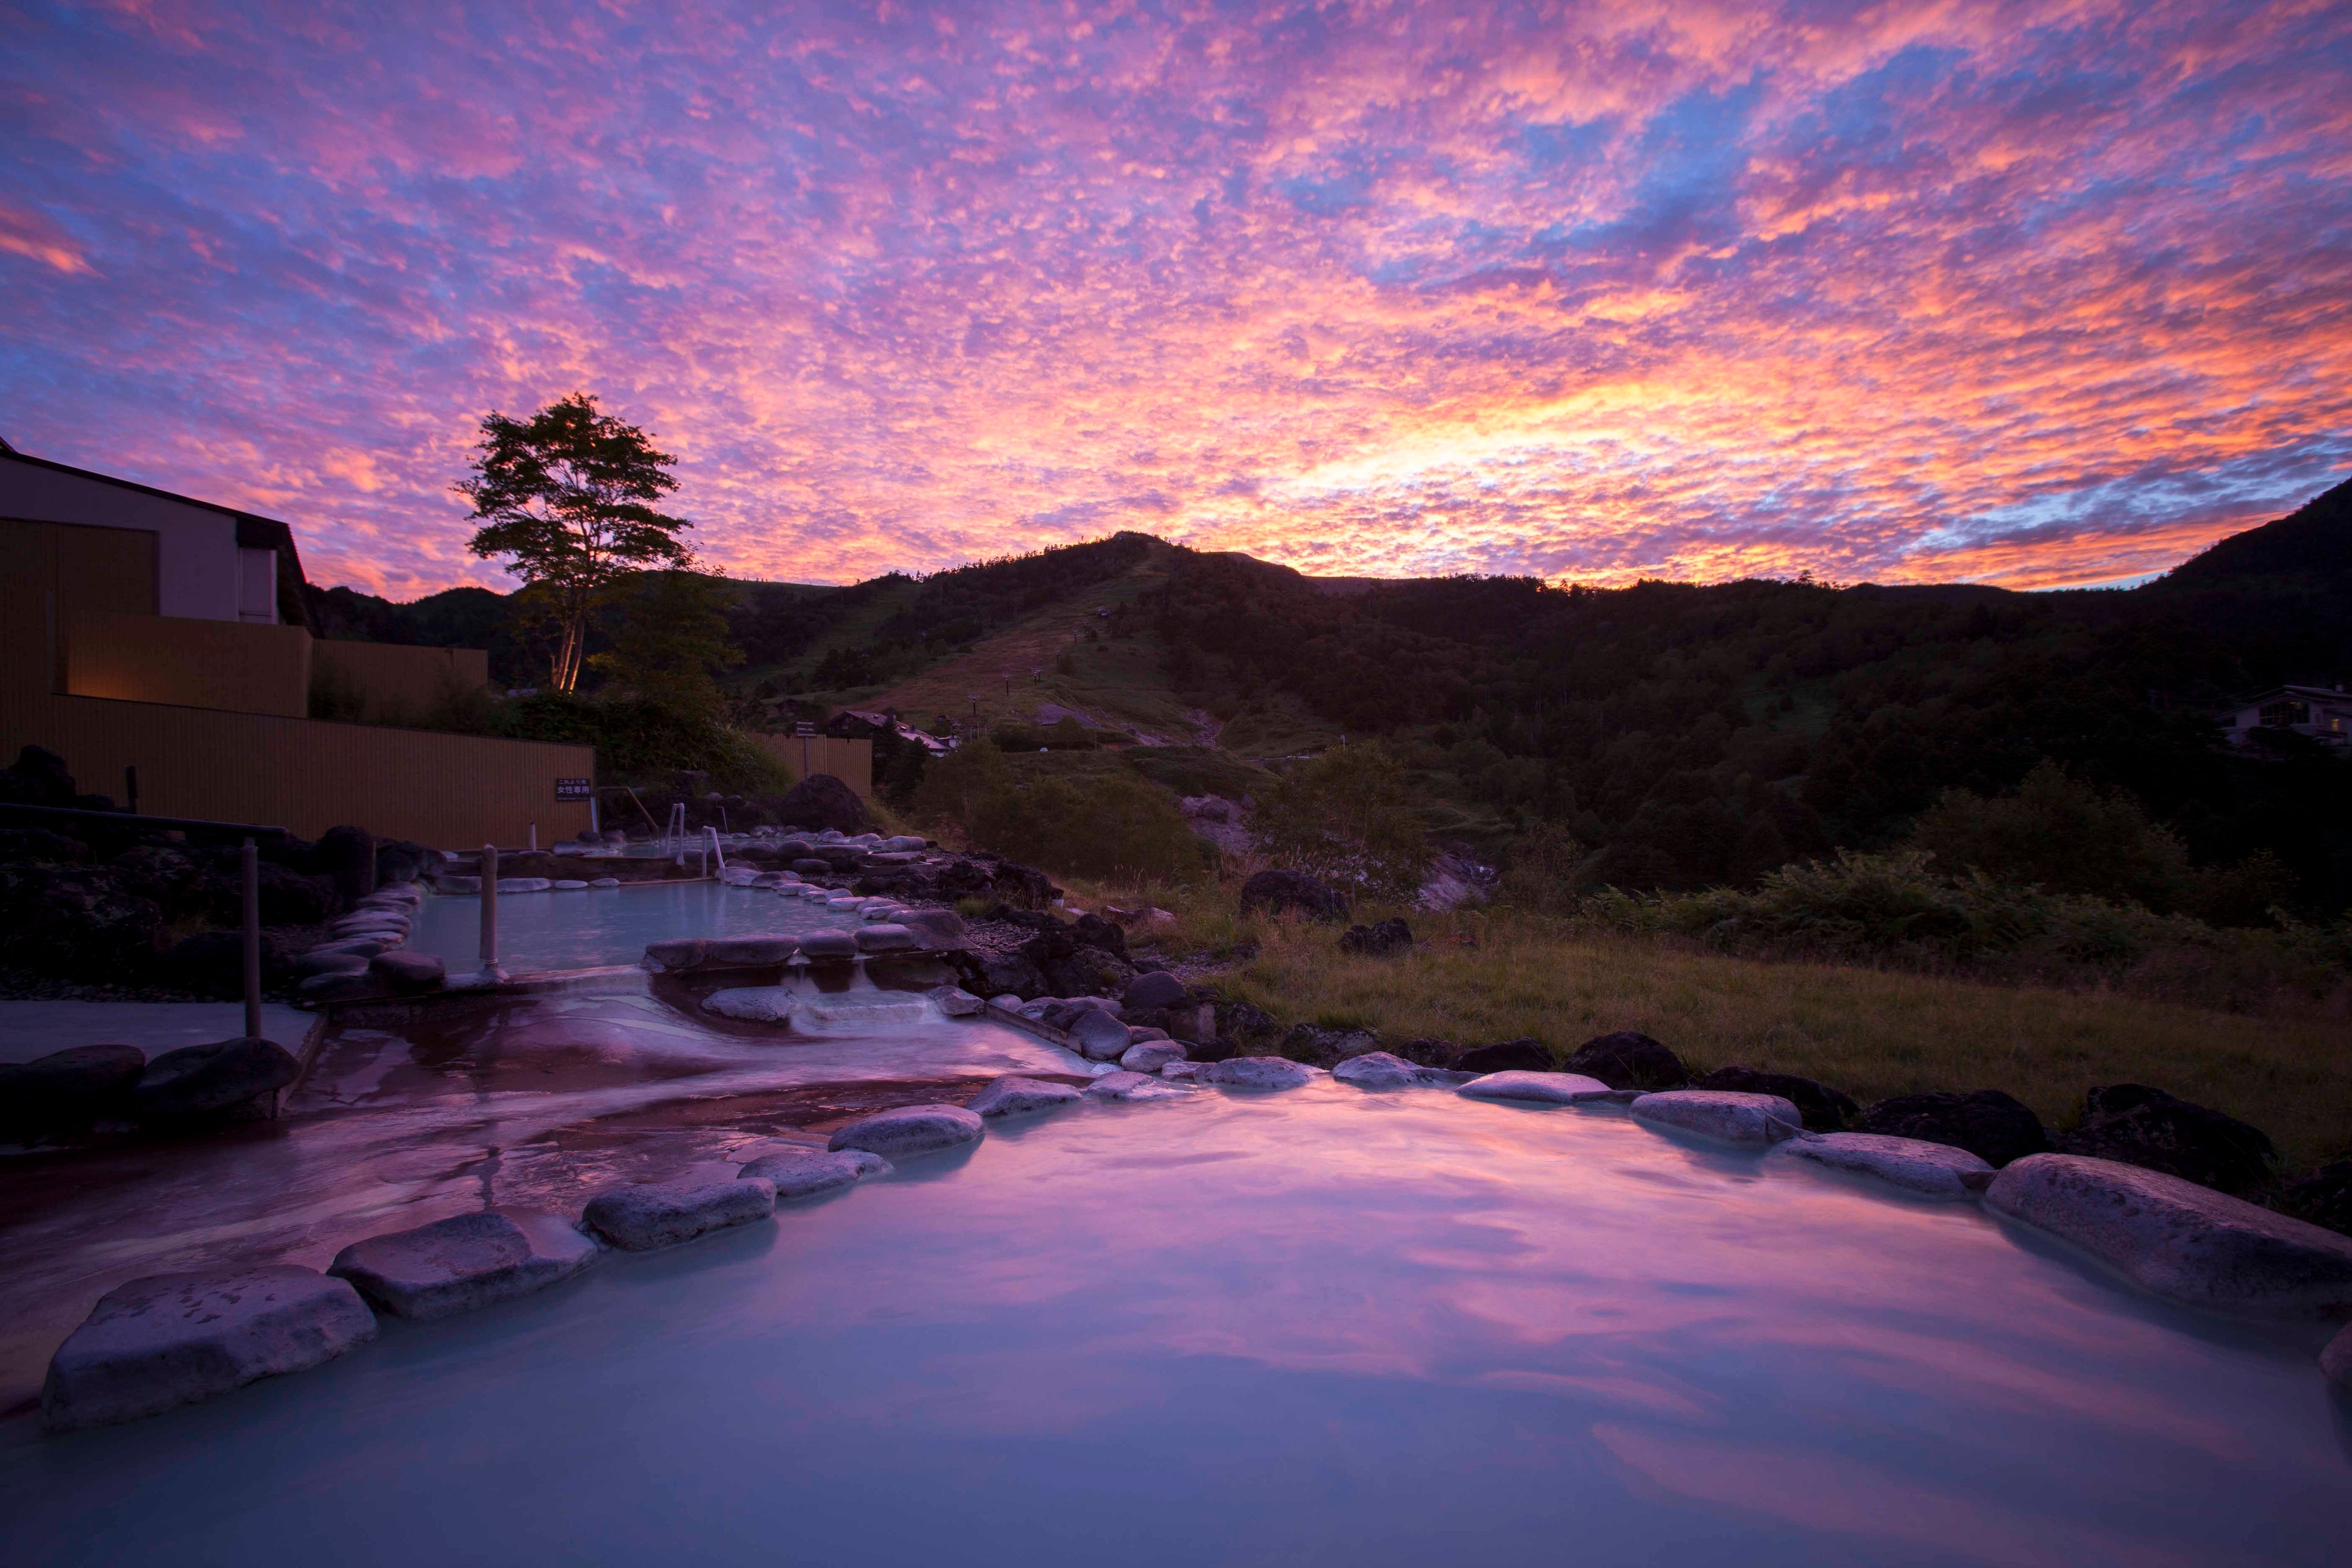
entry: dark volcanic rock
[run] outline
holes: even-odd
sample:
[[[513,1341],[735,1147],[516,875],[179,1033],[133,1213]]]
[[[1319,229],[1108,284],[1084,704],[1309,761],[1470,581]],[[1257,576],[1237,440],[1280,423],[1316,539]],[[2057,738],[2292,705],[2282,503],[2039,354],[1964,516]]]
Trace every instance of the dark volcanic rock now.
[[[1463,1050],[1450,1061],[1441,1064],[1455,1070],[1483,1074],[1507,1071],[1557,1071],[1559,1067],[1551,1052],[1533,1037],[1523,1037]],[[1408,1049],[1417,1042],[1408,1042]]]
[[[1393,1047],[1393,1053],[1406,1060],[1423,1067],[1450,1068],[1463,1053],[1461,1046],[1456,1042],[1435,1037],[1417,1037],[1406,1040]]]
[[[143,1053],[132,1046],[103,1044],[69,1048],[16,1065],[0,1065],[0,1137],[21,1140],[84,1131],[98,1118],[123,1113],[131,1086],[137,1082],[146,1064]]]
[[[201,994],[231,1001],[243,996],[243,937],[238,931],[199,931],[174,945],[159,962],[158,971],[170,984]],[[260,934],[261,981],[265,987],[272,988],[296,981],[300,952],[284,932],[266,929]]]
[[[1409,926],[1402,918],[1392,918],[1370,925],[1350,926],[1339,940],[1342,951],[1362,955],[1384,956],[1412,946],[1414,940]]]
[[[150,1061],[130,1095],[130,1113],[142,1121],[171,1121],[208,1115],[253,1111],[268,1114],[268,1106],[261,1101],[294,1079],[299,1069],[294,1058],[273,1042],[256,1038],[240,1038],[169,1051]]]
[[[1134,971],[1124,960],[1103,949],[1085,945],[1075,950],[1069,956],[1049,962],[1041,967],[1045,982],[1055,994],[1069,996],[1083,995],[1113,996],[1122,994],[1134,976]]]
[[[1236,1000],[1218,1003],[1215,1007],[1216,1030],[1219,1035],[1245,1039],[1262,1038],[1271,1035],[1276,1028],[1276,1020],[1250,1002]]]
[[[375,873],[378,887],[414,880],[422,877],[429,868],[439,863],[438,854],[424,845],[411,841],[379,839],[375,849]]]
[[[329,828],[317,843],[315,850],[317,868],[344,903],[353,902],[375,890],[377,874],[376,844],[373,834],[357,826],[341,826]]]
[[[262,859],[256,868],[261,922],[266,926],[318,925],[346,910],[347,904],[326,878],[308,874],[277,861]],[[204,883],[206,910],[220,923],[233,925],[242,921],[242,886],[234,851],[228,852]]]
[[[1894,1097],[1866,1106],[1855,1122],[1856,1131],[1916,1139],[1966,1149],[1996,1167],[2050,1148],[2045,1131],[2032,1110],[2002,1091],[1986,1089],[1966,1093],[1937,1091]]]
[[[1325,1068],[1356,1057],[1371,1054],[1379,1050],[1379,1040],[1370,1031],[1359,1028],[1328,1028],[1301,1023],[1286,1032],[1279,1042],[1278,1054],[1290,1060]]]
[[[1344,920],[1349,908],[1346,897],[1318,879],[1302,872],[1282,869],[1267,869],[1255,873],[1245,881],[1240,895],[1240,908],[1244,913],[1259,910],[1274,913],[1295,911],[1319,921]]]
[[[1688,1082],[1688,1071],[1674,1052],[1652,1037],[1635,1031],[1619,1031],[1588,1040],[1566,1059],[1565,1071],[1593,1077],[1613,1089],[1655,1092],[1678,1089]]]
[[[110,867],[51,867],[0,865],[0,949],[11,963],[54,977],[136,984],[152,972],[164,917],[156,901],[125,891],[123,875]]]
[[[1139,973],[1127,988],[1122,999],[1123,1008],[1130,1015],[1142,1010],[1164,1009],[1182,1004],[1187,994],[1185,985],[1172,974],[1162,970]]]
[[[87,863],[91,858],[89,847],[81,840],[40,828],[0,828],[0,862],[24,862],[58,865]]]
[[[778,802],[774,810],[790,826],[802,828],[832,829],[847,835],[867,831],[868,818],[863,803],[851,788],[833,774],[814,773],[793,786]]]
[[[1802,1077],[1768,1072],[1739,1066],[1727,1066],[1695,1079],[1692,1088],[1733,1092],[1778,1095],[1794,1103],[1802,1114],[1806,1129],[1816,1131],[1843,1131],[1861,1112],[1858,1103],[1842,1092]]]
[[[2271,1140],[2261,1131],[2218,1111],[2140,1084],[2122,1084],[2092,1089],[2085,1096],[2084,1118],[2078,1129],[2053,1141],[2060,1152],[2109,1160],[2155,1170],[2239,1196],[2268,1186],[2277,1155]]]
[[[205,863],[182,848],[142,845],[124,851],[111,861],[124,892],[152,900],[165,910],[179,910],[202,903],[205,899]]]
[[[2352,1234],[2352,1161],[2339,1161],[2320,1166],[2309,1175],[2280,1185],[2274,1205],[2290,1215],[2346,1234]]]

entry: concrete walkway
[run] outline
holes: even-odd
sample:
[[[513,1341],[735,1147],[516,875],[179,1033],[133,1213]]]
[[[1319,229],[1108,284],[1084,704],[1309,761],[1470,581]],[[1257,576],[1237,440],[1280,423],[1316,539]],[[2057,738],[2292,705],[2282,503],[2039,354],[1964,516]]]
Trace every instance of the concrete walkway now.
[[[93,1044],[132,1044],[151,1058],[175,1048],[237,1037],[243,1034],[242,1003],[155,1003],[56,1001],[0,1001],[0,1063],[22,1063],[57,1050]],[[299,1056],[315,1015],[285,1005],[263,1005],[264,1036]]]

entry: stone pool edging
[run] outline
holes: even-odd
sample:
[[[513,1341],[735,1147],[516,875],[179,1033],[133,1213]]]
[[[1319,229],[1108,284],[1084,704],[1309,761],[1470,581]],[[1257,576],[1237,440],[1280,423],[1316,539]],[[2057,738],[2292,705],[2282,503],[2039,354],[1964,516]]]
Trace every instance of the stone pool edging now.
[[[583,1272],[606,1249],[656,1251],[774,1216],[781,1202],[821,1196],[894,1171],[891,1160],[969,1150],[985,1139],[988,1120],[1040,1114],[1076,1104],[1194,1098],[1184,1079],[1247,1095],[1283,1091],[1328,1078],[1367,1094],[1453,1087],[1460,1098],[1536,1111],[1610,1110],[1662,1136],[1690,1135],[1783,1162],[1801,1158],[1916,1197],[1979,1201],[2000,1218],[2053,1237],[2138,1289],[2176,1302],[2241,1318],[2328,1318],[2352,1310],[2352,1240],[2160,1173],[2082,1155],[2029,1155],[1997,1173],[1969,1151],[1905,1138],[1805,1131],[1791,1102],[1780,1096],[1718,1090],[1569,1092],[1555,1096],[1468,1094],[1477,1081],[1386,1057],[1341,1077],[1276,1057],[1236,1057],[1219,1062],[1169,1061],[1157,1075],[1113,1070],[1085,1090],[1022,1074],[1000,1074],[963,1105],[941,1101],[887,1108],[836,1128],[822,1150],[797,1142],[744,1161],[734,1178],[612,1184],[593,1194],[578,1221],[488,1209],[357,1241],[341,1249],[328,1275],[292,1266],[233,1268],[136,1279],[109,1290],[53,1356],[43,1396],[44,1423],[52,1434],[137,1419],[329,1361],[376,1335],[374,1310],[418,1320],[449,1316],[539,1291]],[[2352,1395],[2352,1327],[2343,1329],[2318,1358],[2324,1379]],[[1066,1033],[989,1002],[982,1012],[1048,1038]],[[280,1295],[242,1310],[239,1282],[259,1281]],[[173,1294],[184,1303],[179,1324],[146,1308]]]

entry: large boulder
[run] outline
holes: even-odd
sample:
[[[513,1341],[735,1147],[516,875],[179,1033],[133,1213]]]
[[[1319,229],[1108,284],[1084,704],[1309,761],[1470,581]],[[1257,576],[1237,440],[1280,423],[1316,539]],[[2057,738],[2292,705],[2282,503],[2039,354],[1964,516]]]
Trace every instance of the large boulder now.
[[[707,938],[703,954],[697,967],[713,969],[777,968],[788,963],[798,950],[798,940],[792,935],[769,934]]]
[[[1998,1169],[2021,1157],[2046,1151],[2050,1146],[2042,1125],[2032,1110],[2002,1091],[1987,1089],[1965,1093],[1937,1091],[1893,1097],[1866,1106],[1853,1122],[1854,1130],[1948,1145],[1968,1150]]]
[[[2144,1085],[2127,1083],[2091,1089],[2085,1097],[2083,1119],[2077,1130],[2053,1140],[2059,1152],[2118,1162],[2160,1172],[2239,1196],[2268,1187],[2278,1154],[2269,1137],[2257,1129],[2215,1110]]]
[[[1076,1048],[1090,1060],[1112,1061],[1123,1055],[1133,1043],[1127,1026],[1108,1012],[1089,1008],[1079,1011],[1069,1019],[1066,1029]]]
[[[129,1094],[129,1112],[142,1123],[170,1123],[202,1118],[265,1117],[274,1112],[276,1093],[297,1077],[299,1064],[282,1047],[265,1038],[240,1038],[167,1051],[150,1061]]]
[[[1122,994],[1134,976],[1134,971],[1123,959],[1102,948],[1082,945],[1066,957],[1051,961],[1043,967],[1044,980],[1058,994],[1071,996],[1081,995],[1113,996]]]
[[[1455,1070],[1482,1074],[1546,1072],[1556,1070],[1557,1063],[1549,1049],[1533,1037],[1522,1037],[1455,1052],[1439,1060],[1436,1052],[1447,1043],[1423,1039],[1407,1042],[1403,1054],[1418,1061],[1426,1060],[1427,1065],[1446,1067]]]
[[[395,991],[425,992],[440,988],[446,980],[445,961],[437,956],[418,952],[394,951],[376,955],[369,962],[368,972],[372,979],[386,988]]]
[[[1070,1085],[1016,1075],[1007,1075],[994,1079],[969,1102],[968,1109],[984,1118],[992,1119],[1034,1113],[1078,1102],[1083,1098],[1081,1090]]]
[[[625,1184],[604,1187],[590,1199],[583,1215],[584,1224],[614,1247],[632,1251],[653,1250],[687,1242],[711,1232],[768,1218],[773,1213],[776,1193],[772,1184],[754,1177],[730,1181],[663,1184]]]
[[[788,826],[806,829],[834,829],[845,835],[867,831],[868,816],[863,802],[848,785],[831,774],[816,773],[798,783],[775,802],[773,810]]]
[[[1747,1145],[1769,1145],[1797,1135],[1802,1131],[1801,1114],[1792,1103],[1780,1096],[1707,1090],[1675,1090],[1644,1094],[1632,1102],[1630,1109],[1634,1119],[1725,1142]]]
[[[1635,1031],[1619,1031],[1589,1039],[1567,1058],[1564,1069],[1599,1079],[1611,1088],[1652,1092],[1678,1089],[1688,1081],[1688,1071],[1672,1050],[1652,1037]]]
[[[1971,1199],[1991,1173],[1990,1164],[1961,1148],[1877,1134],[1836,1131],[1784,1142],[1775,1151],[1775,1156],[1797,1159],[1848,1173],[1868,1175],[1917,1195],[1949,1200]]]
[[[788,1023],[800,998],[789,986],[777,985],[723,989],[708,995],[700,1004],[705,1012],[743,1021],[770,1024]]]
[[[2310,1319],[2352,1310],[2352,1238],[2274,1213],[2183,1179],[2133,1165],[2069,1154],[2038,1153],[2019,1158],[2003,1168],[1985,1191],[1985,1205],[1995,1212],[2057,1237],[2105,1262],[2152,1293],[2196,1307],[2254,1317]]]
[[[1169,1039],[1138,1039],[1118,1058],[1121,1068],[1131,1072],[1156,1073],[1170,1062],[1187,1059],[1187,1052],[1183,1044]]]
[[[985,1132],[981,1116],[961,1105],[929,1103],[893,1108],[859,1119],[835,1131],[827,1146],[835,1152],[860,1149],[892,1160],[961,1146],[978,1142]]]
[[[1181,1005],[1187,998],[1187,987],[1175,975],[1165,971],[1139,973],[1127,986],[1121,997],[1122,1006],[1130,1014],[1151,1009],[1162,1009]]]
[[[439,863],[438,853],[424,845],[412,841],[379,839],[376,846],[376,879],[378,887],[408,882],[422,877],[428,868]]]
[[[2276,1195],[2276,1205],[2284,1212],[2338,1232],[2352,1234],[2352,1161],[2337,1161],[2320,1166],[2309,1175],[2281,1184]]]
[[[1298,913],[1314,920],[1335,921],[1346,918],[1349,902],[1342,893],[1307,873],[1284,869],[1269,869],[1257,872],[1245,880],[1239,898],[1242,912]]]
[[[1301,1023],[1284,1032],[1276,1047],[1279,1054],[1294,1061],[1327,1068],[1351,1058],[1376,1052],[1381,1045],[1373,1032],[1358,1027],[1328,1027]]]
[[[335,1256],[327,1273],[351,1281],[372,1302],[394,1316],[416,1321],[446,1317],[538,1291],[579,1273],[598,1257],[598,1244],[557,1215],[526,1210],[488,1210],[457,1215],[415,1228],[372,1237],[345,1247]]]
[[[1805,1126],[1811,1131],[1832,1133],[1843,1129],[1860,1114],[1860,1106],[1843,1092],[1796,1075],[1768,1072],[1739,1066],[1727,1066],[1694,1079],[1692,1088],[1731,1092],[1779,1095],[1795,1104],[1802,1114]]]
[[[1087,1098],[1103,1100],[1129,1101],[1178,1097],[1188,1092],[1152,1074],[1129,1070],[1120,1070],[1107,1074],[1094,1080],[1084,1092]]]
[[[741,1165],[738,1178],[769,1181],[779,1202],[803,1199],[846,1188],[869,1175],[888,1172],[892,1167],[882,1157],[862,1150],[835,1152],[808,1147],[796,1147],[769,1152]]]
[[[349,1282],[298,1267],[279,1266],[168,1274],[134,1279],[108,1292],[52,1357],[41,1397],[45,1425],[60,1432],[132,1420],[205,1400],[260,1379],[316,1366],[375,1336],[377,1321]]]
[[[1599,1079],[1584,1075],[1566,1072],[1510,1070],[1489,1073],[1460,1086],[1458,1094],[1472,1099],[1558,1104],[1567,1104],[1606,1098],[1617,1092]]]
[[[915,932],[923,946],[937,951],[960,948],[967,942],[969,933],[965,921],[954,910],[917,909],[904,911],[898,918],[900,923]]]
[[[119,1044],[98,1044],[53,1052],[24,1064],[0,1064],[0,1138],[19,1141],[84,1131],[98,1119],[127,1113],[130,1091],[145,1068],[145,1055],[135,1047]]]

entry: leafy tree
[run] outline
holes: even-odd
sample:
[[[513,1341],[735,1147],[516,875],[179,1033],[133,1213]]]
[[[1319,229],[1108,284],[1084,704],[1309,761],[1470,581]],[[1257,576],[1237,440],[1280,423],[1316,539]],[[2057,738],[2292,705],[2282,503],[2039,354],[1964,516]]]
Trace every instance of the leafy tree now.
[[[1250,823],[1259,847],[1269,859],[1382,898],[1408,899],[1417,892],[1432,856],[1423,824],[1412,807],[1402,765],[1389,750],[1376,742],[1339,747],[1296,767],[1266,792]]]
[[[453,487],[473,503],[472,517],[483,522],[468,542],[473,554],[499,558],[550,603],[557,630],[551,663],[551,689],[569,694],[579,682],[589,616],[617,576],[635,567],[688,565],[690,552],[676,535],[691,523],[656,510],[656,504],[677,488],[674,457],[656,449],[643,430],[599,412],[593,394],[573,393],[522,421],[494,412],[484,419],[469,477]]]
[[[588,662],[617,687],[685,713],[708,718],[719,716],[725,704],[717,674],[741,662],[742,651],[730,641],[727,611],[733,596],[724,581],[688,570],[646,574],[630,584],[621,599],[622,624],[612,650],[593,656]]]
[[[2158,910],[2171,908],[2189,877],[2188,856],[2178,836],[2151,820],[2138,802],[2119,792],[2108,795],[2073,777],[2054,761],[2034,766],[2013,795],[1990,799],[1964,789],[1948,790],[1920,819],[1911,842],[1930,853],[1937,869],[1950,876],[1976,870],[2004,883],[2038,885],[2054,892],[2134,900]]]

